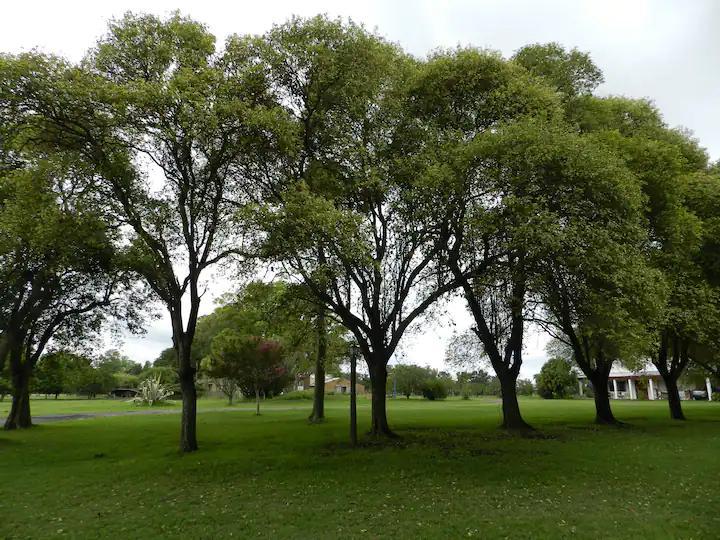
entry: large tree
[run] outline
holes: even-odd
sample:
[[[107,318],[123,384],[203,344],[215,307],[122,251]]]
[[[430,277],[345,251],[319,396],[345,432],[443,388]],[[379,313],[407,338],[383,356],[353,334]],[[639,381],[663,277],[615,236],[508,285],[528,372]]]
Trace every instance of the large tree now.
[[[642,196],[636,179],[602,142],[592,137],[567,134],[551,142],[545,157],[548,187],[555,186],[557,196],[550,195],[546,206],[557,215],[554,224],[547,231],[550,237],[532,284],[536,299],[542,306],[535,318],[551,335],[567,345],[572,351],[575,362],[593,384],[597,423],[616,423],[610,407],[607,389],[609,374],[613,364],[619,361],[629,366],[639,362],[649,339],[647,328],[657,318],[663,293],[662,276],[647,265],[644,250],[648,240],[642,224]]]
[[[7,347],[13,391],[13,403],[5,425],[6,429],[31,427],[29,383],[34,368],[48,343],[65,339],[79,338],[98,331],[101,323],[114,307],[120,307],[121,293],[127,301],[130,285],[121,253],[115,247],[115,233],[104,218],[91,188],[92,171],[74,155],[54,154],[26,150],[33,147],[31,142],[25,141],[22,152],[25,163],[0,180],[1,203],[0,208],[0,261],[2,276],[3,295],[7,297],[0,308],[0,339]]]
[[[668,390],[670,411],[673,418],[682,419],[683,415],[676,383],[690,360],[690,350],[703,339],[704,330],[702,321],[710,321],[717,302],[712,287],[707,281],[701,264],[717,256],[711,247],[701,254],[702,219],[697,216],[686,200],[690,178],[706,169],[707,158],[704,152],[687,133],[667,127],[657,109],[648,102],[618,98],[602,98],[586,97],[576,108],[575,114],[582,130],[594,133],[606,143],[613,146],[639,180],[647,200],[645,213],[649,240],[645,251],[648,263],[662,274],[668,287],[660,318],[649,322],[649,328],[655,333],[655,338],[647,353],[663,378]]]
[[[664,309],[664,316],[656,330],[660,337],[651,357],[666,385],[671,418],[681,420],[685,419],[678,391],[678,380],[691,363],[712,370],[720,327],[720,272],[720,254],[717,243],[718,224],[720,220],[720,176],[704,171],[678,177],[681,198],[679,207],[674,212],[673,222],[679,230],[665,242],[661,251],[655,258],[670,283],[670,293]]]
[[[216,51],[215,39],[203,25],[175,14],[164,21],[155,17],[128,15],[110,24],[109,31],[80,67],[32,55],[9,60],[10,68],[5,70],[3,97],[23,112],[48,142],[76,148],[100,171],[98,183],[124,227],[134,255],[134,266],[169,313],[183,399],[180,447],[185,452],[197,450],[195,377],[198,366],[191,355],[204,284],[202,280],[212,266],[241,251],[244,229],[232,219],[254,186],[248,181],[257,161],[252,156],[273,152],[281,116],[273,107],[264,78],[249,59],[244,39],[231,40],[224,51]]]
[[[676,389],[677,379],[687,364],[689,344],[700,339],[699,326],[692,323],[706,317],[711,296],[695,263],[698,241],[698,220],[683,202],[688,175],[705,169],[707,156],[684,131],[667,128],[656,108],[650,102],[619,97],[599,98],[591,94],[602,77],[588,55],[573,51],[565,51],[556,44],[529,46],[518,52],[515,59],[539,76],[543,77],[563,95],[566,118],[582,133],[591,133],[615,152],[635,175],[647,201],[644,208],[648,240],[643,249],[645,263],[660,272],[668,288],[656,317],[647,312],[641,317],[647,329],[656,336],[645,352],[657,366],[670,390],[670,405],[673,417],[682,417]],[[637,291],[631,287],[627,290],[628,298]],[[606,355],[605,367],[600,372],[610,370]],[[617,235],[613,242],[622,241]]]
[[[439,230],[425,221],[427,205],[420,201],[426,174],[409,175],[402,148],[408,145],[405,110],[407,81],[417,64],[397,48],[358,26],[319,17],[307,20],[295,19],[270,31],[258,44],[258,54],[281,101],[295,122],[299,151],[268,170],[277,171],[283,179],[283,189],[275,192],[266,208],[262,225],[269,235],[268,254],[282,263],[287,274],[300,279],[316,298],[352,332],[368,365],[372,384],[372,435],[392,436],[386,413],[387,365],[405,331],[430,305],[453,286],[436,269]]]
[[[437,237],[444,245],[439,258],[444,269],[460,288],[475,322],[474,330],[482,345],[482,349],[501,382],[503,401],[503,426],[510,428],[527,428],[517,403],[516,384],[522,362],[523,335],[528,317],[528,283],[544,230],[542,201],[533,199],[538,193],[532,163],[523,164],[536,156],[511,155],[511,145],[519,143],[532,150],[518,134],[525,128],[516,128],[513,136],[505,133],[512,124],[526,127],[530,138],[542,123],[556,122],[561,113],[560,102],[550,89],[519,66],[496,54],[470,49],[435,54],[423,68],[412,91],[411,109],[423,143],[407,150],[425,163],[439,181],[434,185],[443,201],[430,216],[438,221],[441,232]]]

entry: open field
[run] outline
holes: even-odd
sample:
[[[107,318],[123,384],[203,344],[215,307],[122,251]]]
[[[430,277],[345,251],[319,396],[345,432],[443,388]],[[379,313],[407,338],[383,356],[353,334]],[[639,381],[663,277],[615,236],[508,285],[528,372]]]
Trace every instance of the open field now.
[[[234,410],[199,413],[198,421],[200,452],[183,456],[176,452],[179,418],[174,415],[117,417],[53,423],[24,432],[0,433],[0,538],[59,536],[82,538],[370,537],[423,538],[457,537],[710,538],[720,535],[720,403],[684,402],[688,422],[670,422],[666,402],[613,402],[618,417],[632,424],[623,429],[592,426],[593,402],[524,400],[521,404],[527,419],[539,429],[534,439],[497,431],[499,404],[494,400],[432,402],[400,399],[389,402],[389,419],[403,439],[386,446],[368,444],[354,451],[347,447],[347,400],[329,399],[327,424],[307,426],[308,401],[265,403],[263,416],[255,417],[242,402]],[[65,413],[77,406],[73,401],[33,401],[35,414]],[[360,414],[363,429],[368,426],[368,401],[361,401]],[[200,409],[220,408],[223,402],[206,400]],[[119,402],[94,402],[103,408]]]

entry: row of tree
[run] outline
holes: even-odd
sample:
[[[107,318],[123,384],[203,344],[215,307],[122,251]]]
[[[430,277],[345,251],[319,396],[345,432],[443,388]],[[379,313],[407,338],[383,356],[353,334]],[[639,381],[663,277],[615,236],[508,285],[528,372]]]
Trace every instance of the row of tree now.
[[[148,361],[144,366],[131,360],[115,350],[109,350],[95,358],[82,354],[60,349],[43,355],[35,367],[29,382],[29,392],[37,394],[43,394],[47,397],[52,396],[56,399],[62,394],[82,395],[91,398],[101,395],[107,395],[114,389],[136,389],[144,380],[158,378],[170,387],[176,384],[177,375],[172,367],[154,366]],[[13,390],[8,377],[3,373],[0,377],[0,393],[2,397]]]
[[[176,14],[167,19],[129,14],[110,23],[108,32],[79,64],[36,53],[0,57],[0,195],[1,363],[9,359],[14,397],[8,427],[29,425],[28,379],[47,342],[76,342],[110,316],[138,327],[148,296],[160,302],[169,313],[176,367],[183,399],[180,445],[183,451],[196,451],[196,376],[201,363],[199,312],[205,284],[217,264],[245,273],[258,263],[298,285],[299,295],[312,309],[318,374],[323,371],[331,325],[339,325],[353,338],[367,365],[372,386],[372,435],[393,436],[386,414],[388,364],[405,333],[444,297],[461,294],[474,320],[474,337],[499,379],[505,428],[526,428],[516,397],[527,323],[532,320],[566,345],[595,388],[606,388],[611,365],[651,357],[671,389],[690,361],[712,364],[717,331],[718,228],[720,224],[720,174],[688,133],[667,127],[650,101],[592,95],[603,75],[586,54],[553,44],[525,46],[511,58],[473,47],[436,51],[421,60],[358,25],[320,17],[290,20],[260,36],[231,36],[221,49],[205,26]],[[606,392],[595,392],[597,422],[615,423]],[[674,417],[682,416],[679,401],[670,397]]]
[[[499,379],[483,369],[476,369],[472,371],[460,371],[454,376],[447,372],[412,364],[398,364],[390,367],[389,374],[392,386],[392,395],[402,395],[409,399],[412,396],[422,396],[432,400],[437,399],[443,399],[448,396],[460,396],[465,399],[475,396],[501,396],[501,385]],[[531,395],[535,392],[532,382],[526,379],[518,379],[518,395]]]

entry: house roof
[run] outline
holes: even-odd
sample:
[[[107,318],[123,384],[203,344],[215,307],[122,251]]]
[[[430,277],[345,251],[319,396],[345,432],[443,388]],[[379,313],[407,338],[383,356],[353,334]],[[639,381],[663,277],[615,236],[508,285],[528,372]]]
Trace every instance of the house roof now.
[[[629,369],[622,365],[614,364],[610,372],[609,377],[610,379],[617,378],[627,378],[647,376],[660,377],[660,374],[653,364],[649,362],[639,369],[634,371]],[[577,378],[584,379],[587,377],[582,372],[578,370]]]

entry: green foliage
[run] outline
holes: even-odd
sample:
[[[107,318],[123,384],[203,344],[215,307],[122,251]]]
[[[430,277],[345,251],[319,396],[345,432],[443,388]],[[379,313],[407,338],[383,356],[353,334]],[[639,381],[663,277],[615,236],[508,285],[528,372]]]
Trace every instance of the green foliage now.
[[[145,379],[138,385],[138,395],[132,399],[133,403],[150,406],[154,406],[162,403],[173,394],[173,391],[169,388],[162,384],[162,379],[159,376]]]
[[[317,315],[317,308],[311,295],[301,287],[278,281],[270,283],[255,281],[249,283],[236,295],[223,297],[223,304],[212,313],[199,319],[193,354],[201,359],[210,355],[212,339],[224,330],[230,330],[244,336],[257,336],[279,342],[283,348],[286,362],[293,372],[306,372],[311,369],[317,352],[317,339],[314,322]],[[339,363],[347,354],[346,329],[331,319],[328,324],[326,370],[337,369]]]
[[[421,392],[423,397],[431,401],[438,400],[443,400],[447,398],[448,394],[448,388],[446,382],[439,378],[434,378],[425,380],[421,387]]]
[[[177,353],[174,348],[170,347],[171,348],[164,349],[153,363],[153,367],[165,367],[177,369],[178,365],[177,358]],[[200,327],[200,321],[199,324]]]
[[[138,376],[139,382],[141,382],[148,379],[161,378],[165,383],[174,387],[179,383],[177,369],[173,367],[159,366],[153,366],[142,371]]]
[[[496,376],[491,376],[488,372],[482,369],[478,369],[471,372],[457,372],[457,383],[460,385],[461,393],[473,396],[498,396],[501,394],[499,381]]]
[[[540,371],[535,377],[538,394],[543,398],[548,399],[560,399],[568,397],[576,393],[578,386],[577,377],[574,371],[572,363],[564,358],[555,357],[549,359],[542,367]]]
[[[246,397],[262,395],[269,397],[279,394],[293,380],[286,364],[282,346],[279,342],[265,339],[255,336],[246,336],[227,329],[219,333],[212,341],[209,370],[219,378],[227,378],[235,381]]]
[[[591,94],[604,80],[602,72],[593,62],[588,54],[575,49],[568,51],[557,43],[526,45],[515,53],[513,60],[535,75],[542,78],[566,97],[572,97]]]
[[[54,395],[56,396],[66,391],[68,384],[70,375],[68,372],[69,367],[65,361],[65,355],[61,352],[54,352],[56,353],[46,354],[40,359],[34,373],[34,379],[32,387],[33,391],[38,393]]]
[[[392,367],[389,374],[394,386],[400,394],[409,398],[413,395],[421,395],[425,384],[428,379],[432,377],[432,372],[429,368],[413,365],[398,364]]]
[[[517,384],[517,394],[523,396],[532,396],[535,392],[535,387],[532,382],[528,379],[518,379]]]

